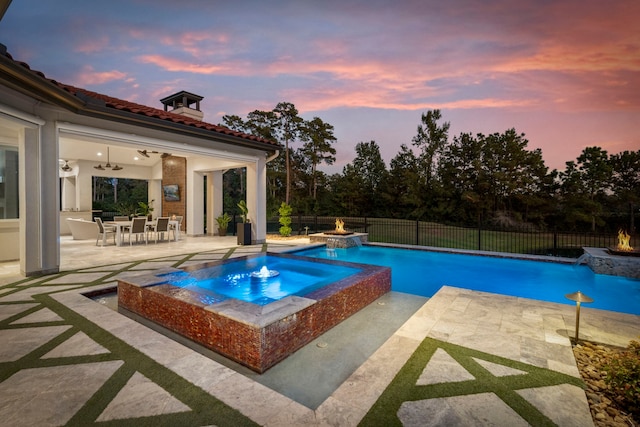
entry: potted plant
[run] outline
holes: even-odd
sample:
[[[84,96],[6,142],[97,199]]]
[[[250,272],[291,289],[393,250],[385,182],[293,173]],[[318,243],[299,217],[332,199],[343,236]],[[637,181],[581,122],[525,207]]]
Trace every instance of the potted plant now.
[[[225,212],[220,216],[216,218],[216,220],[218,224],[218,232],[219,236],[226,236],[228,226],[232,218]]]
[[[139,207],[136,212],[137,217],[138,216],[145,216],[149,219],[147,220],[152,220],[152,213],[154,209],[152,206],[154,200],[152,200],[148,203],[142,202],[138,202]]]
[[[237,245],[250,245],[252,236],[251,235],[251,225],[250,221],[247,216],[248,214],[248,209],[245,201],[241,200],[237,205],[241,212],[242,222],[241,226],[237,227]]]
[[[126,216],[130,219],[132,217],[136,215],[137,209],[134,203],[132,202],[119,202],[116,207],[118,214],[122,216]]]

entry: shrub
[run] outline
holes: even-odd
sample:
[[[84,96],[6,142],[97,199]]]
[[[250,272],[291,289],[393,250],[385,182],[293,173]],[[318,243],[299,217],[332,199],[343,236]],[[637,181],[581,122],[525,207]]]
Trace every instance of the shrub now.
[[[640,342],[632,340],[626,350],[615,356],[603,367],[607,375],[605,381],[615,396],[619,396],[622,401],[619,402],[625,409],[636,416],[640,414]]]
[[[284,202],[283,201],[279,209],[279,222],[281,225],[279,231],[281,235],[286,237],[291,235],[292,230],[290,226],[292,221],[291,218],[292,209],[289,205]]]

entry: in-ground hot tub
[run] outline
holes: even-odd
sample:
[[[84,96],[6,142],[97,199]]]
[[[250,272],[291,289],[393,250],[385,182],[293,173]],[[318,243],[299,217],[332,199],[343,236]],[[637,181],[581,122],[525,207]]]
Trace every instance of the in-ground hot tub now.
[[[168,269],[118,280],[118,306],[184,336],[212,350],[261,373],[265,371],[329,329],[391,290],[391,270],[387,267],[307,258],[294,255],[269,253],[192,266],[181,269]]]

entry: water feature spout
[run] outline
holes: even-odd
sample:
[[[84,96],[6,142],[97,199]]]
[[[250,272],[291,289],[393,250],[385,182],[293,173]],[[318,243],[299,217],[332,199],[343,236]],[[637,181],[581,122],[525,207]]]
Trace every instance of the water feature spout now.
[[[573,265],[576,266],[580,265],[581,264],[587,260],[590,256],[588,253],[584,253],[575,261]]]
[[[255,271],[250,273],[251,278],[263,280],[278,276],[280,274],[278,271],[274,270],[270,270],[266,267],[268,266],[263,266],[259,271]]]

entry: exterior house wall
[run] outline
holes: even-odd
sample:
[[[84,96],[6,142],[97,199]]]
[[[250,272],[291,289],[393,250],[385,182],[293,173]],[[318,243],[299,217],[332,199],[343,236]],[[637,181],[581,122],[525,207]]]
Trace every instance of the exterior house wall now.
[[[182,164],[178,170],[166,168],[164,164],[145,168],[127,164],[123,171],[104,171],[108,176],[149,179],[149,200],[155,200],[154,213],[179,214],[185,212],[183,223],[189,233],[189,215],[196,215],[204,222],[204,175],[213,176],[210,184],[214,187],[223,170],[246,166],[252,176],[247,192],[257,200],[247,200],[259,238],[266,226],[266,210],[262,206],[266,197],[266,172],[264,158],[279,148],[268,142],[204,123],[196,125],[178,122],[172,117],[162,117],[162,112],[149,106],[150,114],[138,113],[140,106],[131,109],[131,103],[67,86],[50,80],[2,52],[0,56],[0,143],[18,146],[19,190],[19,219],[0,220],[0,261],[20,259],[20,272],[27,276],[56,273],[60,267],[59,233],[62,208],[87,213],[92,207],[92,176],[99,176],[101,171],[93,169],[94,161],[74,160],[71,173],[60,171],[59,157],[61,141],[72,140],[76,143],[87,141],[104,146],[121,146],[131,150],[142,149],[172,153],[179,158],[181,152],[189,158],[182,157]],[[167,205],[162,199],[161,180],[180,178],[181,205]],[[221,193],[212,197],[212,209],[221,209]],[[188,180],[197,173],[198,179],[190,189]]]

